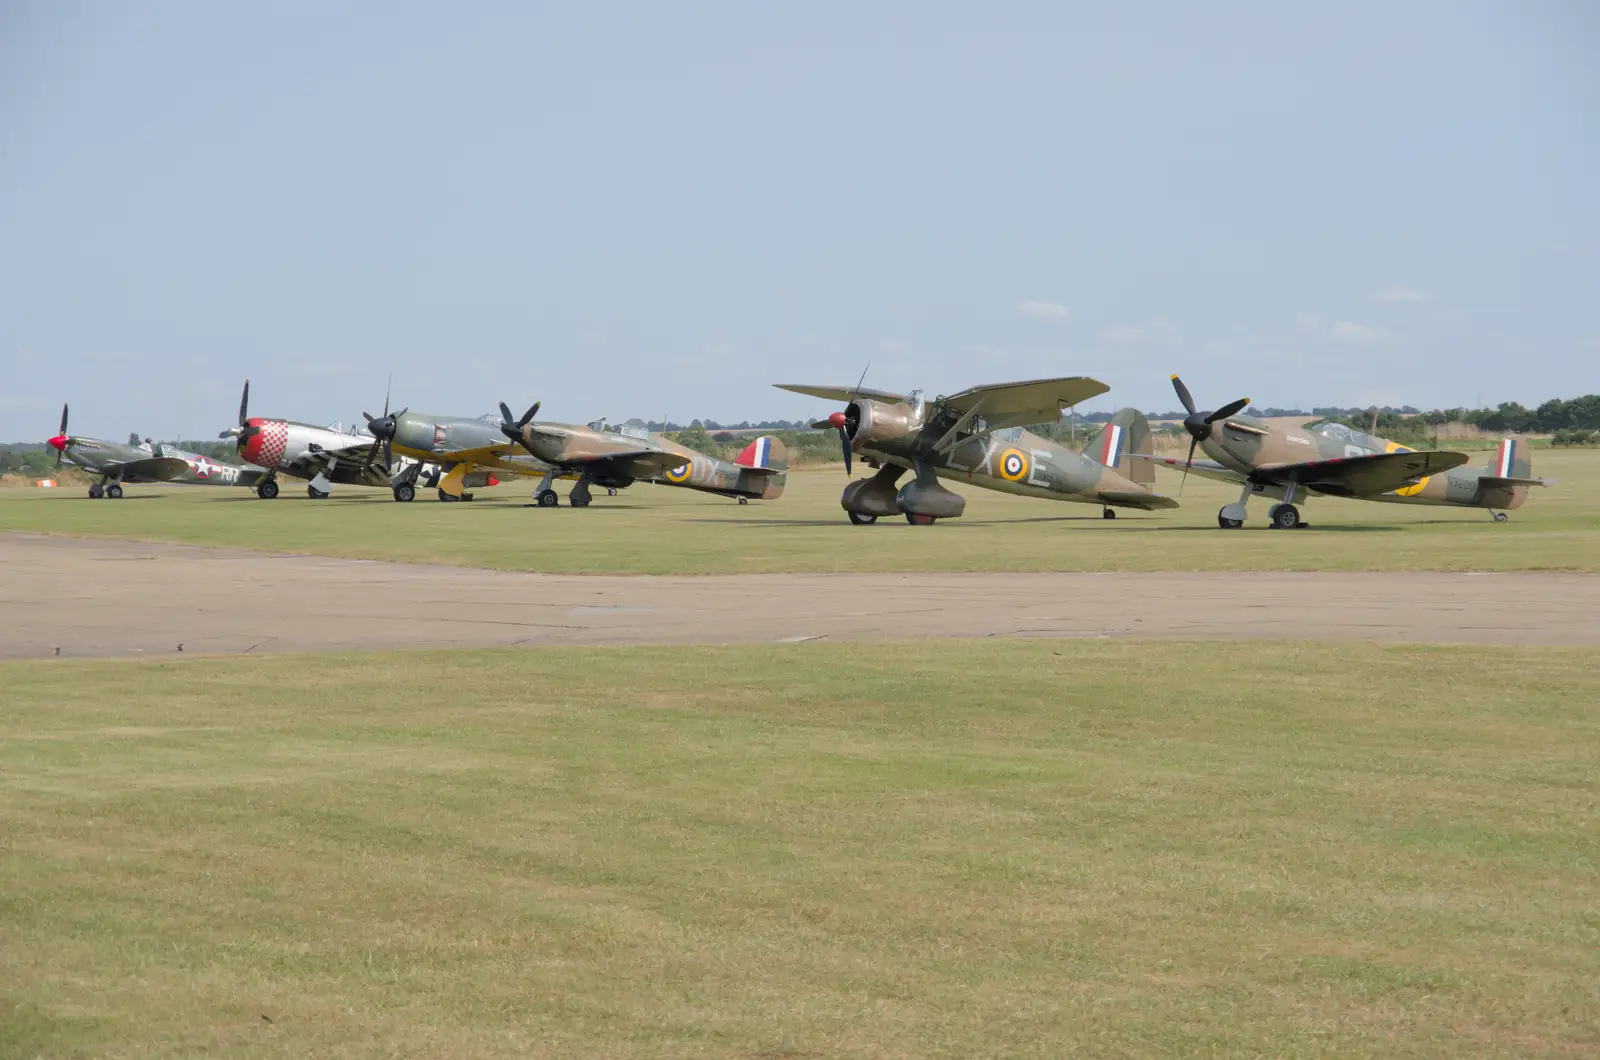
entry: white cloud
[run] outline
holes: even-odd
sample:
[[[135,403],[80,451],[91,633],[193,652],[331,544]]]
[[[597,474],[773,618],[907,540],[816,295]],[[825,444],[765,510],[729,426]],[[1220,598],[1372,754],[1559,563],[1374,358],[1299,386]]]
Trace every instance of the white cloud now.
[[[1353,322],[1346,321],[1337,323],[1330,330],[1331,337],[1338,342],[1353,345],[1371,345],[1382,341],[1390,336],[1389,332],[1383,329],[1361,325]]]
[[[1171,348],[1183,344],[1182,332],[1172,323],[1159,317],[1144,324],[1115,326],[1102,331],[1101,338],[1109,344],[1120,346],[1154,348]]]
[[[1375,291],[1372,297],[1374,301],[1385,304],[1417,304],[1431,301],[1430,295],[1415,289],[1401,286],[1396,286]]]
[[[1017,305],[1017,311],[1020,315],[1045,320],[1065,321],[1071,318],[1071,311],[1067,306],[1058,303],[1034,300],[1024,300]]]
[[[884,338],[879,341],[878,348],[883,353],[898,355],[910,353],[913,347],[909,341],[897,338]]]

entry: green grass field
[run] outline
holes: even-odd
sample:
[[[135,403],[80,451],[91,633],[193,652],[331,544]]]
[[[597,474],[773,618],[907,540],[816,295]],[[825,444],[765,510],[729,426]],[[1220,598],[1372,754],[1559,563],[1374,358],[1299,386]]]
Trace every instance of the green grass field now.
[[[1183,490],[1184,508],[1162,513],[1123,512],[1115,522],[1103,521],[1096,507],[1012,497],[969,487],[967,515],[931,528],[886,521],[868,528],[849,525],[838,505],[843,471],[796,471],[783,499],[740,507],[732,501],[669,487],[636,486],[583,510],[528,508],[528,482],[482,490],[474,504],[440,504],[428,494],[408,505],[395,504],[386,490],[346,488],[329,501],[312,502],[291,482],[277,501],[262,502],[243,489],[132,487],[123,501],[91,501],[78,490],[0,490],[0,531],[33,531],[552,572],[722,573],[793,571],[965,571],[1239,569],[1340,570],[1600,570],[1600,451],[1564,450],[1539,453],[1535,470],[1560,484],[1540,491],[1504,525],[1494,525],[1485,511],[1315,499],[1303,509],[1312,530],[1284,534],[1265,529],[1266,504],[1253,502],[1254,523],[1241,532],[1218,531],[1214,515],[1237,491],[1194,477]],[[1176,493],[1177,476],[1162,470],[1160,488]]]
[[[1600,678],[1587,651],[1099,642],[439,653],[0,665],[0,1056],[393,1057],[1596,1056],[1600,1042]]]

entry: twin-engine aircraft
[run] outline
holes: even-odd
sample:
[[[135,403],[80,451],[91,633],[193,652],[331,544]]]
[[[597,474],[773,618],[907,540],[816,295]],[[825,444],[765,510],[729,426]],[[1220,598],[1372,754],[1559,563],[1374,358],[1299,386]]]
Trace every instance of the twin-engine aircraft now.
[[[307,480],[308,495],[314,500],[330,497],[335,483],[375,486],[390,485],[390,469],[377,463],[380,441],[373,437],[287,420],[248,416],[249,380],[245,381],[239,413],[239,425],[221,433],[220,438],[235,438],[239,457],[266,470],[255,488],[260,499],[273,499],[279,495],[278,475]]]
[[[1505,522],[1507,510],[1521,506],[1530,486],[1551,484],[1532,476],[1526,446],[1513,439],[1503,440],[1494,458],[1484,467],[1465,469],[1469,456],[1453,451],[1420,451],[1332,422],[1317,422],[1295,429],[1241,414],[1250,399],[1240,399],[1211,412],[1198,412],[1188,388],[1173,374],[1172,384],[1188,415],[1183,423],[1192,438],[1187,461],[1140,454],[1139,458],[1243,486],[1239,500],[1218,510],[1218,525],[1227,530],[1243,527],[1249,497],[1264,495],[1280,499],[1268,512],[1269,526],[1280,530],[1305,526],[1293,501],[1301,492],[1386,502],[1488,508],[1496,521]],[[1194,460],[1195,447],[1201,448],[1211,460]]]
[[[611,428],[603,420],[586,426],[533,421],[541,405],[536,401],[520,419],[514,419],[506,403],[499,404],[503,419],[499,428],[505,438],[519,445],[544,466],[544,475],[533,496],[539,507],[555,507],[560,499],[552,487],[555,478],[576,476],[577,481],[569,493],[569,504],[580,508],[590,504],[592,484],[616,491],[640,480],[684,487],[735,498],[743,505],[750,499],[775,499],[783,493],[787,468],[786,449],[777,437],[763,436],[751,442],[732,464],[704,454],[644,429],[625,425]]]
[[[910,524],[925,525],[962,515],[966,500],[938,483],[941,477],[1003,492],[1102,506],[1104,518],[1114,518],[1117,506],[1148,510],[1177,507],[1177,500],[1153,492],[1154,469],[1127,457],[1151,451],[1150,429],[1143,413],[1123,408],[1082,454],[1026,431],[1025,425],[1058,421],[1061,410],[1106,392],[1109,386],[1084,376],[979,386],[928,402],[918,390],[906,395],[857,387],[776,384],[780,389],[849,403],[845,409],[812,426],[838,429],[848,475],[852,453],[859,453],[878,473],[848,483],[840,502],[853,524],[869,525],[881,517],[902,514]],[[914,478],[904,486],[896,486],[908,469]]]

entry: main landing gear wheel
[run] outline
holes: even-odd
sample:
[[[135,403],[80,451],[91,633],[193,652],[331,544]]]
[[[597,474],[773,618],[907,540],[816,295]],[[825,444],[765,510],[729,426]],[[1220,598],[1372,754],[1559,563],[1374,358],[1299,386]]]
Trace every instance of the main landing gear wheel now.
[[[591,497],[586,492],[580,496],[574,493],[569,495],[569,506],[582,508],[590,505]]]
[[[1223,513],[1227,510],[1225,508],[1218,511],[1218,524],[1221,529],[1240,529],[1243,525],[1243,520],[1229,518]]]
[[[437,492],[439,501],[445,503],[456,502],[458,498],[440,488]]]
[[[331,493],[322,491],[313,486],[307,486],[308,496],[312,499],[326,499],[331,496]]]
[[[1493,518],[1495,522],[1500,523],[1508,522],[1508,514],[1505,512],[1500,512],[1493,512]]]
[[[748,505],[748,498],[740,497],[737,502],[741,505]]]
[[[113,499],[120,499],[123,495],[121,484],[113,483],[104,488],[106,497]]]
[[[545,489],[536,495],[535,499],[538,507],[553,507],[559,505],[559,495],[552,489]]]
[[[98,484],[91,484],[88,490],[88,496],[92,499],[101,499],[104,495],[104,488]]]
[[[1273,506],[1269,513],[1269,521],[1272,528],[1277,529],[1295,529],[1302,525],[1297,508],[1291,504],[1284,503]]]
[[[1117,518],[1117,513],[1112,508],[1105,508],[1103,511],[1103,519],[1109,520],[1113,520]]]
[[[272,480],[266,480],[259,484],[256,491],[259,498],[267,500],[274,499],[279,495],[279,488],[276,482]]]
[[[413,485],[409,483],[403,483],[393,488],[393,492],[394,500],[398,502],[412,502],[415,498],[415,489]]]
[[[850,521],[856,525],[873,525],[878,519],[877,515],[865,514],[852,511],[847,513]]]
[[[907,512],[906,511],[905,516],[907,522],[912,525],[921,525],[925,526],[932,525],[936,522],[936,516]]]

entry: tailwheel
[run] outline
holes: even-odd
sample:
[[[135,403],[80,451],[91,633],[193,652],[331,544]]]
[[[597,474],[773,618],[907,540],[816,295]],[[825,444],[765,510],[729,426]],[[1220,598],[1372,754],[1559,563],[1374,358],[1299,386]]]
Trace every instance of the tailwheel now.
[[[1268,515],[1270,526],[1275,529],[1291,529],[1298,528],[1301,524],[1298,510],[1294,505],[1285,503],[1273,506]]]
[[[1221,529],[1240,529],[1243,525],[1243,520],[1230,518],[1225,514],[1226,508],[1218,510],[1218,524]]]
[[[106,497],[113,499],[120,499],[123,495],[121,484],[113,483],[104,488]]]
[[[412,502],[415,498],[415,489],[413,485],[409,483],[403,483],[393,488],[393,493],[395,501],[400,502]]]
[[[1117,518],[1117,514],[1114,509],[1108,507],[1103,509],[1103,519],[1109,520],[1113,520]]]
[[[875,523],[878,517],[875,515],[859,513],[854,511],[847,512],[850,521],[856,525],[871,525]]]
[[[536,495],[536,501],[539,507],[553,507],[559,505],[559,495],[552,489],[547,488]]]
[[[1508,521],[1508,513],[1500,511],[1492,512],[1494,521],[1498,523],[1503,523]]]
[[[269,479],[259,483],[256,489],[258,497],[266,500],[275,499],[279,493],[279,488],[277,484],[274,480]]]
[[[907,522],[912,525],[921,525],[925,526],[934,524],[937,517],[930,515],[920,514],[906,511],[905,516]]]

